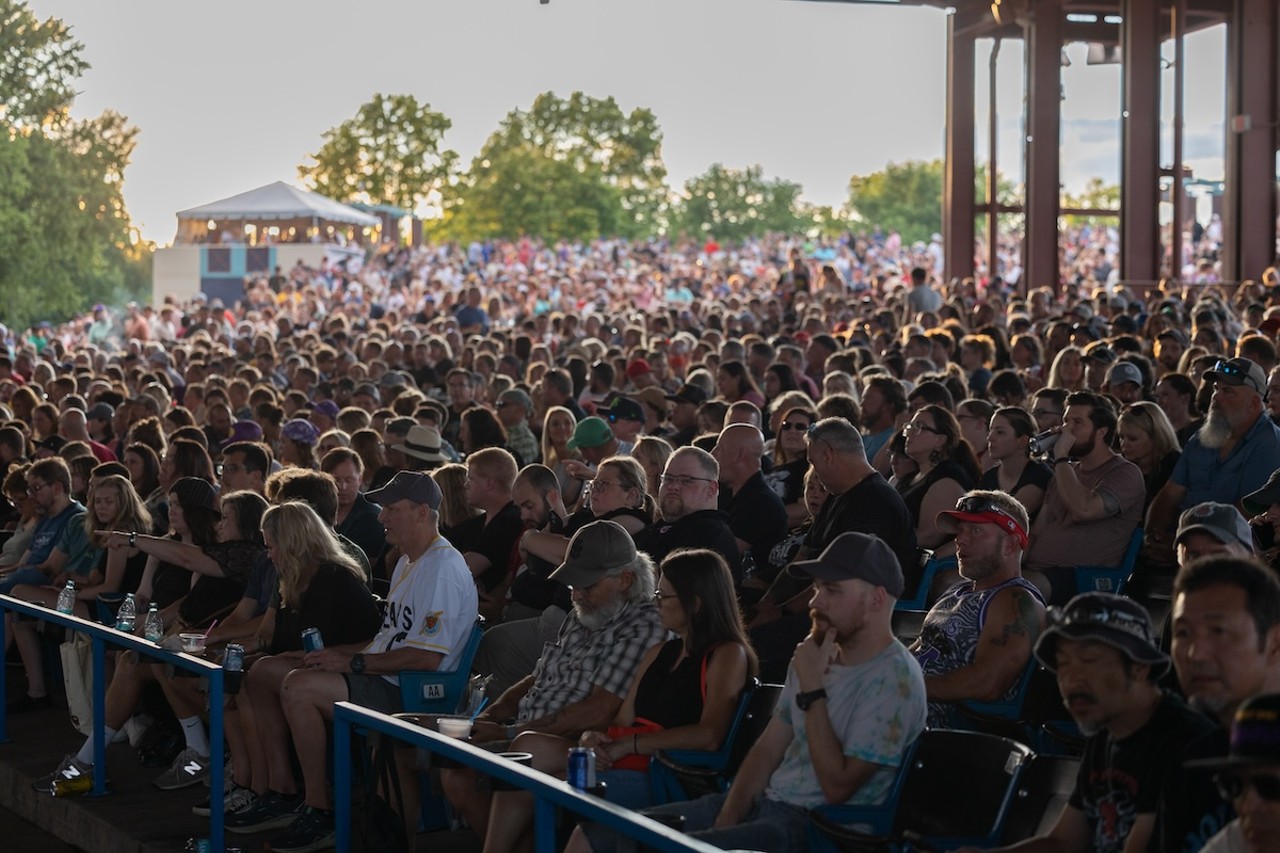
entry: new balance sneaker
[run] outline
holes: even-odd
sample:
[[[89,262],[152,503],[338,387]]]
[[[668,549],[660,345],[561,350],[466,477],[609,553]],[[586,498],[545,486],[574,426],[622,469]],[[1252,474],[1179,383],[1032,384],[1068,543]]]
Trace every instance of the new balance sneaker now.
[[[285,795],[269,790],[265,795],[258,797],[254,803],[232,814],[226,815],[224,823],[227,830],[242,834],[247,834],[289,826],[297,817],[302,807],[303,800],[301,794]]]
[[[304,806],[291,824],[281,832],[273,836],[267,841],[266,848],[277,853],[309,853],[333,848],[336,844],[334,815],[332,811],[326,811]]]
[[[257,802],[259,798],[257,794],[248,788],[235,786],[223,797],[224,816],[229,816],[244,810]],[[208,817],[211,813],[211,799],[206,799],[204,802],[192,808],[192,814],[199,816]]]
[[[186,748],[178,755],[169,769],[154,780],[154,785],[162,790],[175,790],[191,786],[199,783],[209,775],[210,758],[206,756],[200,756],[193,748]]]
[[[66,755],[63,760],[55,771],[32,782],[33,789],[42,793],[52,793],[54,782],[61,780],[69,782],[83,777],[92,776],[94,765],[80,762],[72,755]]]

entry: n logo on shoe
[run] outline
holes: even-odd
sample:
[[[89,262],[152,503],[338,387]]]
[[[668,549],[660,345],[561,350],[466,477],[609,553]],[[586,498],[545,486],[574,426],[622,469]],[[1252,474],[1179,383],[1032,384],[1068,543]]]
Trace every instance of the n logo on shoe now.
[[[75,779],[77,778],[82,774],[77,766],[71,765],[62,772],[63,777],[67,779]]]
[[[202,769],[202,765],[197,762],[193,761],[183,766],[183,771],[192,775],[198,774]]]

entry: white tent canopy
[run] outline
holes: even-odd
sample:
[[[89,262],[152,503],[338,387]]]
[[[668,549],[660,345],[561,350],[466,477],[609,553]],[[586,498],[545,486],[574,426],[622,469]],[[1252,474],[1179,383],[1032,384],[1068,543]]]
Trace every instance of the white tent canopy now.
[[[375,226],[380,223],[378,218],[323,196],[278,181],[273,183],[214,202],[182,211],[177,214],[179,221],[221,221],[316,220],[345,223],[361,226]]]

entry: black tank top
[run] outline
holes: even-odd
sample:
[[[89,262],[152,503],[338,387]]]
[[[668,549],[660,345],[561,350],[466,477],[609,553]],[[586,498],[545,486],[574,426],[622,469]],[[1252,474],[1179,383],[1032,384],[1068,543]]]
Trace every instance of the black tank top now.
[[[635,715],[668,728],[695,724],[701,719],[704,702],[702,683],[702,660],[711,654],[709,650],[702,658],[685,657],[673,670],[673,664],[682,651],[684,641],[678,638],[667,642],[642,678],[636,694]]]

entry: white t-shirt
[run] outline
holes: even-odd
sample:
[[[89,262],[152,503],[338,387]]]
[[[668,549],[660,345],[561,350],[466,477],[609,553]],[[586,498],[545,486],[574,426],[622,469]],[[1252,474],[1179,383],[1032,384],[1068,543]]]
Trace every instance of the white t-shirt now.
[[[439,671],[456,669],[458,659],[470,635],[478,614],[478,594],[472,575],[460,552],[442,536],[438,536],[422,555],[413,563],[403,554],[393,572],[382,625],[377,635],[363,650],[368,653],[381,653],[407,646],[444,655]],[[398,676],[384,675],[389,682],[398,684]]]

